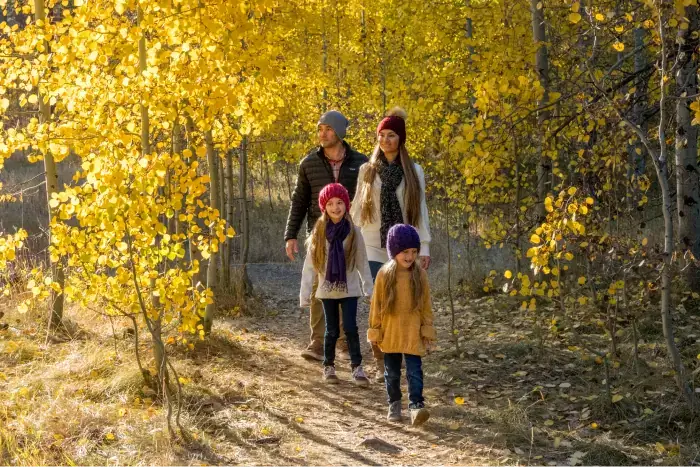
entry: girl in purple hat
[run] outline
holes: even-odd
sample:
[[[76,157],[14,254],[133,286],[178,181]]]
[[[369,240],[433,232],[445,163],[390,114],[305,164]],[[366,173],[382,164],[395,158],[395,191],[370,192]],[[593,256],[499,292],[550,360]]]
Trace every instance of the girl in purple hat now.
[[[408,383],[410,416],[412,425],[416,426],[425,423],[429,417],[429,411],[424,407],[422,357],[433,346],[436,339],[427,273],[416,262],[421,242],[418,232],[411,225],[397,224],[390,229],[387,236],[387,249],[390,259],[379,271],[375,280],[375,287],[370,309],[370,325],[368,331],[368,341],[380,348],[384,355],[385,381],[389,405],[388,420],[393,421],[401,421],[401,403],[402,395],[400,387],[402,360],[405,360],[406,376]]]
[[[338,383],[335,367],[335,351],[340,332],[340,314],[342,309],[342,321],[351,359],[352,377],[356,384],[363,386],[369,385],[369,381],[364,372],[361,364],[362,358],[356,317],[358,297],[371,296],[373,285],[364,243],[360,229],[353,224],[348,212],[350,201],[347,189],[339,183],[332,183],[325,186],[319,194],[319,207],[322,213],[307,241],[307,254],[304,262],[300,294],[300,307],[309,307],[313,290],[314,276],[317,276],[318,286],[315,297],[321,300],[325,314],[324,365],[323,380],[328,383]]]

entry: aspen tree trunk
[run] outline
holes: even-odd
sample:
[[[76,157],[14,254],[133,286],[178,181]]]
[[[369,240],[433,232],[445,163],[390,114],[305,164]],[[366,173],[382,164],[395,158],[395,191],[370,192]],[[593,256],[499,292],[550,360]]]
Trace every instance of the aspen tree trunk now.
[[[153,318],[149,316],[146,310],[142,310],[153,341],[153,349],[158,382],[164,394],[168,393],[167,372],[167,365],[164,345],[162,339],[162,323],[160,309],[161,307],[159,298],[151,293],[151,305],[157,312]],[[151,154],[150,135],[149,108],[144,101],[144,97],[142,94],[140,103],[141,123],[141,151],[143,157]],[[143,73],[147,69],[146,56],[146,42],[145,35],[142,33],[138,43],[139,70]],[[137,11],[137,22],[140,26],[143,20],[143,10],[139,7]],[[155,287],[155,279],[151,279],[150,283],[152,291]],[[134,276],[134,281],[138,283],[138,278]],[[132,269],[136,275],[134,266]],[[133,255],[131,260],[133,263]]]
[[[247,184],[248,160],[248,147],[247,137],[244,137],[241,143],[240,152],[240,169],[239,181],[241,225],[242,244],[241,261],[241,285],[246,296],[252,294],[252,285],[247,273],[247,265],[248,261],[250,240],[249,235],[249,222],[248,215],[247,192],[246,186]]]
[[[530,0],[532,19],[533,36],[534,40],[539,46],[537,50],[535,64],[540,83],[544,90],[542,98],[537,105],[541,107],[547,105],[549,101],[549,74],[548,51],[546,45],[546,36],[543,0]],[[551,113],[547,110],[539,110],[537,117],[537,125],[540,132],[537,145],[538,158],[537,173],[537,187],[538,203],[536,211],[540,223],[546,216],[544,201],[548,192],[551,188],[552,161],[544,153],[544,127]]]
[[[234,203],[235,197],[235,193],[233,175],[233,149],[228,149],[226,156],[226,182],[228,193],[226,220],[229,226],[234,226],[235,205]],[[230,267],[233,245],[229,240],[228,259],[228,266]],[[229,280],[228,284],[230,287],[230,270],[229,271]]]
[[[227,288],[229,275],[226,263],[230,243],[228,239],[220,245],[219,262],[219,272],[218,276],[219,282],[219,291],[222,292]],[[224,160],[220,157],[216,157],[218,169],[219,181],[218,185],[219,199],[219,215],[221,219],[226,220],[226,203],[225,184],[223,178],[225,173]]]
[[[62,292],[65,283],[63,259],[59,258],[52,266],[52,272],[53,280],[61,287],[61,292],[52,292],[51,310],[48,325],[50,333],[62,324],[63,311],[64,307],[64,296]],[[53,194],[58,192],[58,178],[55,160],[48,147],[44,155],[44,163],[47,198],[47,205],[49,216],[49,245],[51,245],[50,225],[52,220],[56,219],[56,209],[51,207],[50,202]],[[40,90],[40,86],[37,86],[39,109],[39,115],[40,123],[44,123],[49,124],[52,116],[50,106],[45,100]],[[34,0],[35,14],[35,20],[38,22],[46,22],[46,14],[44,0]],[[50,53],[48,41],[44,40],[44,45],[46,53]]]
[[[632,116],[631,120],[637,125],[646,133],[648,126],[644,120],[643,115],[646,106],[647,84],[642,72],[647,67],[647,59],[645,54],[644,45],[645,29],[641,27],[636,27],[633,32],[635,52],[634,57],[634,71],[637,77],[634,82],[634,100],[632,106]],[[645,172],[645,163],[647,151],[644,145],[638,139],[632,144],[628,145],[628,172],[627,177],[631,184],[629,197],[630,209],[634,209],[639,201],[640,197],[640,191],[638,188],[637,181]]]
[[[269,162],[266,158],[265,160],[266,180],[267,184],[268,194],[268,199],[271,212],[272,210],[273,212],[273,205],[271,188],[271,184],[269,166]]]
[[[182,126],[179,122],[179,115],[175,120],[173,128],[173,132],[172,151],[174,155],[182,156],[183,148],[183,141]],[[181,228],[179,218],[180,210],[174,212],[173,218],[169,221],[169,231],[177,235],[181,234]],[[168,186],[171,193],[179,189],[179,187],[173,187],[169,181]],[[168,177],[171,178],[171,171],[168,171]]]
[[[207,287],[213,291],[213,303],[207,304],[205,310],[204,323],[203,323],[205,335],[210,335],[215,317],[216,309],[216,300],[218,295],[217,278],[217,272],[219,252],[210,250],[210,255],[207,267]],[[207,159],[210,175],[210,206],[215,210],[220,210],[219,195],[219,172],[216,152],[215,152],[211,129],[205,132],[205,140]],[[213,237],[214,233],[209,233]]]
[[[666,126],[668,122],[668,113],[666,109],[667,99],[665,83],[667,64],[663,16],[660,1],[658,0],[659,32],[661,45],[660,110],[660,121],[658,129],[658,134],[660,149],[658,157],[653,158],[662,197],[662,204],[664,224],[664,239],[663,266],[661,273],[662,284],[661,299],[661,310],[663,332],[675,374],[676,382],[680,392],[692,410],[697,410],[696,398],[690,385],[687,373],[674,337],[674,327],[671,312],[672,303],[671,297],[673,277],[674,230],[673,221],[674,208],[670,191],[668,164],[668,149],[666,141]]]
[[[290,164],[285,161],[283,161],[285,168],[285,175],[288,191],[288,195],[289,201],[291,204],[292,196],[292,186],[291,179],[289,173],[289,165]]]
[[[230,150],[226,150],[226,159],[221,159],[222,169],[220,173],[222,197],[221,203],[221,215],[226,221],[228,227],[233,225],[232,219],[228,219],[232,204],[231,185],[229,181],[229,176],[233,174],[230,165],[231,161]],[[230,288],[230,261],[232,246],[232,239],[227,239],[223,246],[221,251],[222,265],[222,278],[223,286],[222,290]]]
[[[690,252],[700,262],[700,176],[698,164],[698,126],[692,125],[693,115],[689,106],[695,100],[695,96],[698,92],[697,66],[698,60],[695,50],[700,42],[697,36],[697,32],[700,25],[700,14],[697,6],[687,6],[684,15],[691,22],[687,29],[679,29],[677,40],[679,47],[680,66],[676,76],[677,101],[676,108],[676,148],[675,152],[678,228],[680,246],[682,253]],[[700,292],[700,269],[692,262],[685,268],[685,278],[692,291]]]

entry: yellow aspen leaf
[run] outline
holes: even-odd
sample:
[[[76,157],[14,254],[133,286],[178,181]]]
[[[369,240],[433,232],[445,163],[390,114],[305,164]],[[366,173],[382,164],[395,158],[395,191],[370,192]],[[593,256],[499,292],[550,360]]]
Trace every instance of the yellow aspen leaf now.
[[[545,427],[546,426],[550,426],[554,425],[554,421],[550,419],[546,420],[544,422]]]
[[[538,244],[541,243],[541,238],[539,235],[535,234],[533,234],[530,239],[530,242],[534,244]]]
[[[465,401],[466,400],[462,397],[456,397],[454,398],[455,404],[460,405],[464,405]]]
[[[624,51],[625,47],[624,43],[617,41],[612,46],[615,51],[620,52]]]
[[[576,24],[581,21],[582,17],[580,13],[576,12],[573,12],[569,14],[569,18],[568,16],[570,22]]]
[[[603,21],[605,20],[605,16],[601,13],[596,13],[595,15],[595,19],[598,21]]]
[[[510,270],[506,270],[504,273],[504,277],[507,279],[511,279],[513,276],[512,272]]]
[[[615,403],[619,402],[620,401],[624,398],[624,396],[619,394],[617,394],[612,397],[612,402]]]
[[[648,242],[648,240],[645,236],[645,238],[643,238],[641,244],[642,242],[642,246],[647,246]]]
[[[577,190],[577,188],[572,186],[567,191],[568,195],[570,196],[574,196],[576,194]]]

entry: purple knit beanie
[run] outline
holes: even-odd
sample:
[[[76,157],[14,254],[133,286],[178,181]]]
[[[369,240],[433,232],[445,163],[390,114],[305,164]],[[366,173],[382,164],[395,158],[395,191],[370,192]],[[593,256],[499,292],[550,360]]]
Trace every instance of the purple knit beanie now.
[[[398,254],[407,249],[413,248],[420,249],[420,238],[418,232],[413,226],[406,224],[396,224],[387,232],[387,243],[386,247],[390,258],[393,259]]]

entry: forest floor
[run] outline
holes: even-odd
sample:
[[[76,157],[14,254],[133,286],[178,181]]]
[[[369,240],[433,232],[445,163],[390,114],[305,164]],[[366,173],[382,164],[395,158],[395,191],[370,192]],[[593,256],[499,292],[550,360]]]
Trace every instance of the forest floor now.
[[[439,348],[424,359],[425,395],[432,418],[421,428],[411,428],[406,417],[402,423],[387,422],[385,388],[376,382],[363,389],[352,385],[348,362],[337,362],[341,383],[332,387],[321,382],[321,365],[299,357],[308,339],[308,314],[298,309],[299,264],[250,267],[256,296],[251,309],[239,316],[229,312],[217,320],[212,338],[189,351],[172,346],[173,359],[185,387],[182,421],[195,440],[187,443],[170,439],[164,420],[164,410],[144,385],[133,356],[133,342],[124,322],[95,319],[94,315],[72,309],[68,314],[77,337],[67,342],[44,344],[43,332],[20,324],[10,312],[4,319],[10,327],[0,332],[0,464],[28,465],[47,464],[116,464],[387,465],[535,464],[540,465],[696,465],[699,453],[697,419],[689,415],[677,397],[658,332],[643,331],[636,369],[623,357],[621,367],[610,367],[611,394],[607,396],[604,365],[584,352],[538,335],[528,312],[520,310],[520,302],[504,296],[457,300],[455,304],[460,350],[454,348],[450,309],[442,296],[434,299]],[[681,339],[690,339],[689,351],[694,351],[697,318],[688,315],[678,328]],[[606,344],[593,327],[586,345],[600,350]],[[368,345],[363,343],[364,365],[371,376],[375,368]],[[365,336],[368,310],[362,304],[358,318],[361,336]],[[621,355],[630,350],[629,340],[621,339]]]

